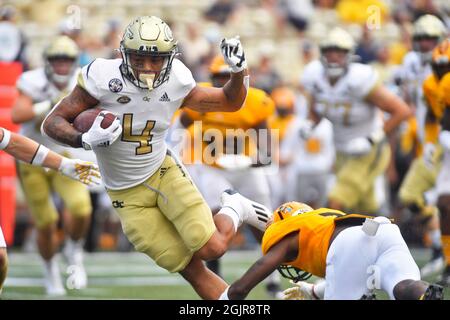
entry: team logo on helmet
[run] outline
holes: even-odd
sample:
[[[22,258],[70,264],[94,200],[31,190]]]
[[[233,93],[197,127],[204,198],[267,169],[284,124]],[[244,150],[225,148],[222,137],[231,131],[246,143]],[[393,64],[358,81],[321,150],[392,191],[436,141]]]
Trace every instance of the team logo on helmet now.
[[[109,87],[110,91],[115,92],[115,93],[119,92],[123,89],[123,85],[121,80],[116,78],[112,79],[111,79],[109,83]]]

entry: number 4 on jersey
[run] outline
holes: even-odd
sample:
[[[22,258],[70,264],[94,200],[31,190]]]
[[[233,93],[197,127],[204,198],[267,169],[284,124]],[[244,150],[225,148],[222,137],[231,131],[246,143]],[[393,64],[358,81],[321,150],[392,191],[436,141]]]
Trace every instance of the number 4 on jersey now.
[[[133,118],[133,114],[123,114],[123,124],[122,141],[137,143],[139,143],[139,145],[136,149],[135,155],[140,155],[147,154],[152,152],[152,146],[150,143],[152,140],[153,136],[151,133],[155,125],[156,121],[148,120],[145,127],[141,133],[142,134],[133,134],[132,126]]]

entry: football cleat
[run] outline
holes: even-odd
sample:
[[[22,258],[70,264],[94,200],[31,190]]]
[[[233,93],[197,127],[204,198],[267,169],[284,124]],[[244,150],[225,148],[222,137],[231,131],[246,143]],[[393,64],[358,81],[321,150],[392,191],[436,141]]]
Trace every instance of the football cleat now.
[[[267,222],[268,222],[272,215],[271,211],[263,205],[256,202],[252,201],[238,193],[239,192],[229,189],[227,189],[222,193],[221,198],[221,203],[222,207],[228,207],[234,210],[238,214],[239,218],[239,226],[244,222],[258,229],[258,230],[265,231]]]
[[[444,269],[445,265],[445,259],[443,255],[441,250],[440,250],[433,253],[433,256],[430,261],[423,266],[420,271],[421,273],[421,277],[424,278],[442,271]]]
[[[371,293],[369,294],[363,294],[361,298],[358,300],[377,300],[376,295],[375,293]]]
[[[440,279],[437,283],[442,286],[446,287],[450,287],[450,268],[448,265],[440,277]]]
[[[62,278],[60,272],[59,267],[56,261],[53,259],[49,262],[45,262],[44,273],[44,285],[46,290],[46,294],[50,296],[61,296],[67,294],[63,286]]]
[[[420,300],[443,300],[444,298],[444,289],[442,286],[435,284],[430,284],[423,296],[424,297]]]
[[[62,252],[65,259],[69,266],[68,271],[70,274],[70,279],[71,283],[70,285],[71,289],[83,289],[87,287],[87,275],[84,267],[83,260],[83,249],[80,243],[75,242],[71,240],[68,240],[65,245]]]

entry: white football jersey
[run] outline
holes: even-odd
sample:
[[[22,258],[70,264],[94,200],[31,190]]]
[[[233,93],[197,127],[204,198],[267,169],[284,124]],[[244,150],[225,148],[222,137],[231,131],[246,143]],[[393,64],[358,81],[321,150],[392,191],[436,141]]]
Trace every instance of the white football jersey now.
[[[412,51],[405,55],[402,66],[402,78],[407,92],[416,108],[416,116],[418,124],[418,135],[420,140],[424,141],[425,124],[427,109],[424,98],[423,89],[422,85],[425,80],[432,72],[430,64],[426,63],[422,63],[419,53]]]
[[[74,73],[67,86],[64,90],[59,90],[53,83],[49,81],[45,73],[44,68],[40,68],[25,72],[19,77],[19,78],[16,84],[17,88],[24,94],[30,97],[34,103],[42,102],[47,100],[51,101],[53,105],[65,96],[75,87],[77,79],[77,72]],[[56,144],[53,140],[41,134],[40,127],[44,117],[36,117],[29,121],[21,124],[20,134],[28,137],[58,153],[64,153],[70,157],[75,149]]]
[[[174,59],[171,70],[169,80],[157,88],[152,90],[138,88],[123,76],[120,70],[122,59],[96,59],[90,64],[82,68],[78,82],[93,97],[99,100],[99,107],[115,114],[120,119],[123,130],[122,135],[111,146],[94,148],[105,186],[113,191],[132,187],[146,180],[160,167],[165,157],[167,150],[165,139],[174,113],[182,104],[183,100],[196,85],[190,70],[178,59]]]
[[[341,77],[334,86],[331,86],[326,75],[324,67],[320,61],[316,60],[306,66],[300,82],[304,87],[315,99],[315,103],[313,107],[316,113],[330,120],[333,125],[333,133],[336,150],[340,151],[344,149],[347,142],[353,138],[362,137],[367,137],[373,132],[382,126],[380,119],[380,113],[376,107],[365,101],[366,97],[370,92],[378,83],[378,76],[375,70],[370,66],[357,63],[351,63],[346,74]]]

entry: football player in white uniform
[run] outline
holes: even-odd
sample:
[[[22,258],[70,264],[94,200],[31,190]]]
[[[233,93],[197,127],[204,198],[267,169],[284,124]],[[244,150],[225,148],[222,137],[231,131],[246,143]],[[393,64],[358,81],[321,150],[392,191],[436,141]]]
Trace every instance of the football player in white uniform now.
[[[134,19],[126,28],[120,47],[122,58],[113,60],[97,59],[82,69],[76,88],[57,105],[44,121],[42,129],[46,134],[61,142],[74,147],[92,148],[96,154],[103,181],[114,206],[120,217],[124,232],[137,250],[148,255],[160,266],[171,272],[179,272],[203,299],[217,299],[227,286],[225,282],[206,268],[202,260],[209,260],[217,258],[224,254],[238,227],[245,221],[263,230],[265,224],[258,220],[258,214],[249,202],[245,210],[236,212],[227,204],[235,199],[232,195],[224,194],[224,206],[213,219],[211,211],[181,164],[167,147],[165,139],[174,112],[183,105],[198,111],[237,111],[246,99],[248,85],[247,66],[243,49],[238,38],[223,39],[220,46],[226,62],[232,69],[230,80],[221,88],[204,88],[196,85],[191,73],[180,60],[176,59],[177,44],[168,25],[159,18],[152,16],[142,16]],[[105,130],[95,123],[87,133],[77,132],[70,123],[83,111],[97,106],[115,114],[120,119]],[[260,212],[265,221],[270,213]]]
[[[0,127],[0,150],[3,150],[17,159],[31,164],[35,166],[39,166],[53,169],[68,177],[79,181],[87,185],[98,185],[100,182],[100,175],[97,166],[92,163],[76,159],[70,159],[51,151],[46,147],[26,137],[11,132],[5,129]],[[7,260],[6,243],[0,227],[0,294],[6,276],[8,263]]]
[[[79,182],[70,180],[56,172],[47,172],[42,168],[36,167],[26,163],[18,162],[18,168],[19,178],[37,230],[37,241],[39,252],[43,259],[46,291],[51,295],[66,294],[55,255],[58,247],[56,235],[56,223],[58,219],[58,213],[51,199],[52,193],[57,193],[63,201],[65,207],[71,215],[71,219],[67,227],[69,237],[66,241],[63,253],[69,265],[74,266],[74,287],[80,289],[87,286],[87,277],[83,264],[83,248],[84,238],[89,226],[92,209],[88,188]],[[40,129],[41,123],[53,104],[57,102],[75,86],[77,78],[79,49],[73,40],[65,36],[59,36],[53,40],[44,52],[44,67],[23,73],[17,82],[17,87],[20,93],[12,109],[12,121],[22,124],[20,133],[59,153],[69,157],[73,157],[71,150],[76,149],[60,146],[41,134]]]
[[[386,135],[394,131],[402,121],[408,117],[410,112],[407,104],[387,90],[384,86],[379,84],[378,77],[373,68],[367,65],[351,62],[351,55],[355,46],[353,38],[345,31],[339,28],[334,28],[320,44],[321,54],[320,61],[314,61],[307,65],[302,76],[301,83],[309,96],[310,104],[310,122],[306,122],[302,129],[303,134],[306,138],[310,135],[312,127],[323,117],[329,119],[333,125],[334,144],[337,152],[335,165],[336,175],[336,181],[328,197],[328,206],[336,209],[357,210],[361,212],[376,213],[379,206],[375,197],[374,186],[376,178],[385,172],[390,160],[390,150],[386,140]],[[389,119],[383,124],[382,111],[389,113]]]
[[[417,127],[415,139],[416,146],[416,157],[411,164],[407,173],[402,182],[399,192],[399,199],[402,205],[415,215],[419,215],[426,227],[428,235],[431,240],[432,258],[421,270],[423,276],[435,273],[444,267],[444,260],[440,238],[439,219],[437,209],[427,199],[425,193],[433,188],[439,167],[431,164],[435,148],[434,145],[437,139],[437,126],[434,114],[424,96],[423,84],[432,73],[432,52],[435,47],[447,35],[447,30],[443,22],[433,15],[424,15],[415,22],[413,28],[413,50],[405,56],[402,67],[402,79],[405,99],[414,111],[414,117],[408,121],[408,126]]]

